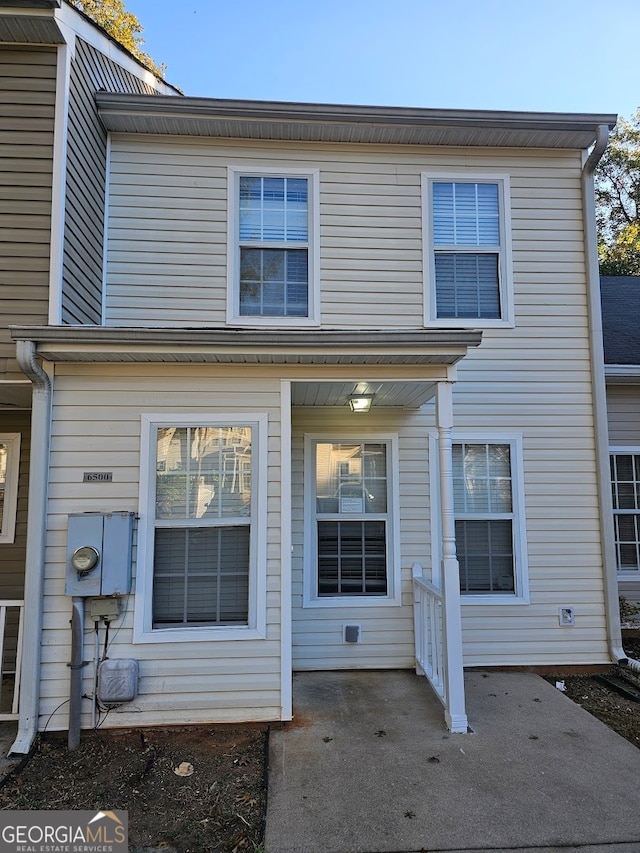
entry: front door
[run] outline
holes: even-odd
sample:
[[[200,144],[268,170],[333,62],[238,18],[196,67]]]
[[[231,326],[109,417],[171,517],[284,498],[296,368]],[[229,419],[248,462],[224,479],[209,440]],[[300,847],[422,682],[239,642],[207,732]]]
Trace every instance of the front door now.
[[[410,665],[413,645],[411,606],[402,607],[398,512],[399,476],[397,434],[372,432],[365,436],[337,431],[328,434],[307,433],[304,442],[304,508],[302,521],[303,545],[299,559],[294,558],[294,605],[293,609],[294,669],[371,668]]]

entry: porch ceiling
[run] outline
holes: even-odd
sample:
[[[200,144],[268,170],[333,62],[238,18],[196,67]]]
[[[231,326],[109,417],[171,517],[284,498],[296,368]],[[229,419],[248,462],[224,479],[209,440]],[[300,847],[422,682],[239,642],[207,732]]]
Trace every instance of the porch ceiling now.
[[[342,382],[294,382],[292,384],[291,399],[294,406],[346,407],[351,396],[364,395],[372,395],[372,409],[389,407],[418,408],[432,398],[435,393],[435,382],[424,381]]]
[[[4,410],[27,409],[31,408],[32,394],[32,385],[30,381],[26,379],[23,381],[0,381],[0,410]]]

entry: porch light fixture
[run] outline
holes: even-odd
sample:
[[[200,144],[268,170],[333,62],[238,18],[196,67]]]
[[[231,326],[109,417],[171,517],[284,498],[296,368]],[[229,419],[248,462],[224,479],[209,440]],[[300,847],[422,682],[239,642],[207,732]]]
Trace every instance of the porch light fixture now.
[[[357,413],[366,413],[370,410],[373,398],[373,395],[364,395],[353,395],[349,397],[349,406],[352,412]]]

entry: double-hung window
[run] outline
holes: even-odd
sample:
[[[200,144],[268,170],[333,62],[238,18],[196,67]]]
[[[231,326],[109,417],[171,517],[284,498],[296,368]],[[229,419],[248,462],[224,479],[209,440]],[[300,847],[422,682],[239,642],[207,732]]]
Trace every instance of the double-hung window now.
[[[472,600],[475,595],[485,600],[501,601],[528,600],[526,545],[524,526],[524,501],[522,480],[521,443],[519,437],[487,438],[473,436],[463,440],[454,440],[452,451],[453,459],[453,484],[456,548],[460,572],[460,587],[463,600]],[[433,437],[432,458],[437,460],[437,440]],[[434,491],[434,505],[439,505],[437,495]],[[434,560],[439,560],[439,554],[434,553]]]
[[[372,438],[365,441],[344,438],[336,440],[307,439],[307,454],[309,475],[307,524],[310,528],[308,538],[313,552],[308,556],[307,603],[327,606],[354,603],[376,603],[393,601],[398,594],[397,557],[395,550],[395,471],[393,466],[394,444],[392,439]]]
[[[0,434],[0,544],[14,543],[17,506],[17,497],[19,469],[20,433],[10,433],[8,434]]]
[[[423,181],[425,224],[425,249],[428,253],[425,323],[429,325],[465,325],[484,326],[512,324],[511,261],[507,176],[474,178],[459,174],[454,176],[425,175]]]
[[[317,320],[317,240],[316,236],[318,184],[317,173],[288,173],[241,172],[229,169],[229,184],[234,197],[230,212],[230,232],[233,236],[229,248],[229,321],[242,324],[309,325]]]
[[[143,468],[141,475],[141,532],[139,550],[136,606],[140,605],[138,632],[146,639],[196,639],[194,628],[213,636],[256,627],[259,621],[257,612],[258,566],[261,550],[259,516],[264,514],[259,497],[260,427],[258,421],[171,418],[154,420],[152,416],[143,416],[144,431]]]
[[[618,448],[610,454],[615,545],[618,571],[637,573],[640,569],[640,449],[631,450]]]

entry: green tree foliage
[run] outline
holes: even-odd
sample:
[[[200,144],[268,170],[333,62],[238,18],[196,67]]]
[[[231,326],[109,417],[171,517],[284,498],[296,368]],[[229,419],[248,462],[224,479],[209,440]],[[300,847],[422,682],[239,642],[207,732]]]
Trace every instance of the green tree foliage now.
[[[599,241],[600,272],[604,275],[640,275],[640,108],[629,122],[621,117],[611,136],[609,145],[598,166],[595,179]]]
[[[145,40],[140,35],[144,29],[135,15],[127,11],[124,6],[124,0],[69,0],[69,2],[93,20],[143,64],[159,77],[163,77],[166,66],[156,64],[152,58],[140,49]]]

